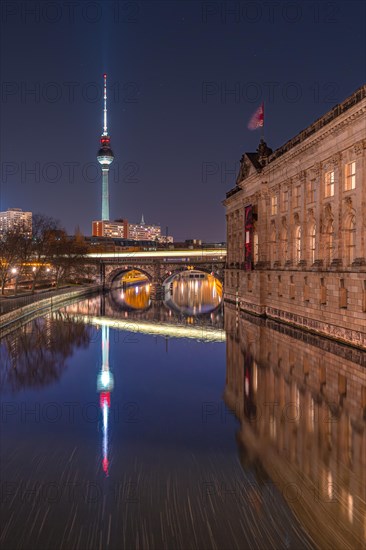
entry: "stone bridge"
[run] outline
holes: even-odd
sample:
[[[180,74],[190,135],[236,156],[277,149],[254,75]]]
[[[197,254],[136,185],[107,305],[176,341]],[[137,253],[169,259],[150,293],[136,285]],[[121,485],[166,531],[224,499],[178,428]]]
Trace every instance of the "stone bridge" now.
[[[139,271],[147,277],[151,285],[151,295],[152,299],[160,299],[163,292],[163,285],[179,273],[193,268],[203,272],[212,274],[223,283],[224,279],[224,270],[226,259],[226,249],[207,249],[199,250],[195,249],[183,250],[167,250],[115,253],[111,253],[89,254],[89,257],[97,260],[100,268],[100,278],[101,282],[105,288],[111,288],[125,274],[130,271],[135,270]]]

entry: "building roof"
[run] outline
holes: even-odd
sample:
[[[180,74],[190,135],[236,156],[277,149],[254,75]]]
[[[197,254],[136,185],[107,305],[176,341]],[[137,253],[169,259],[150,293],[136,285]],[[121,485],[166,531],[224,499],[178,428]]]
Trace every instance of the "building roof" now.
[[[229,190],[226,194],[226,198],[230,197],[241,190],[238,184],[249,175],[243,169],[243,164],[247,157],[255,168],[259,173],[265,165],[269,164],[301,143],[358,103],[362,101],[366,96],[366,85],[362,85],[350,96],[345,99],[342,103],[335,105],[332,109],[322,116],[314,121],[311,125],[301,131],[294,137],[289,140],[284,144],[268,155],[265,163],[261,163],[259,152],[246,152],[242,157],[240,170],[235,187]],[[242,173],[243,177],[239,178]]]
[[[332,121],[336,118],[361,101],[366,97],[366,85],[363,85],[355,91],[352,95],[347,98],[340,104],[335,105],[332,109],[322,116],[314,121],[310,126],[301,131],[294,137],[273,152],[268,161],[271,162],[291,149],[299,144]]]

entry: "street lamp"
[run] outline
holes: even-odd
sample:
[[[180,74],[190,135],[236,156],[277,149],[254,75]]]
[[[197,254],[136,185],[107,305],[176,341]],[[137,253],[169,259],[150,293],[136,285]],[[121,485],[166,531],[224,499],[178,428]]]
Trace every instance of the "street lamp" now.
[[[18,276],[18,269],[15,267],[14,266],[11,270],[11,272],[15,279],[14,289],[14,293],[17,294],[17,290]]]

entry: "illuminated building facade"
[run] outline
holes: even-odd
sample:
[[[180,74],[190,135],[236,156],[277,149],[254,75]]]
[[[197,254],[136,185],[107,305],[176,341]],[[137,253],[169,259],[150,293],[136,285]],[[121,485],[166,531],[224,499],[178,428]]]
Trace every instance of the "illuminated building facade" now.
[[[241,160],[241,165],[235,188],[228,192],[225,200],[227,227],[227,267],[225,275],[225,300],[237,303],[237,307],[255,314],[277,319],[366,349],[366,86],[362,86],[349,97],[273,153],[262,140],[256,153],[245,153]]]
[[[128,220],[122,220],[110,221],[101,220],[92,222],[92,236],[100,237],[121,238],[127,239],[128,235]]]
[[[173,243],[173,236],[161,236],[161,227],[158,225],[150,225],[146,224],[144,220],[143,214],[141,220],[139,224],[129,224],[129,239],[136,240],[148,240],[160,242]]]
[[[11,208],[4,212],[0,212],[0,234],[9,231],[13,230],[20,229],[23,234],[30,237],[32,234],[32,212],[23,212],[22,209],[16,208]]]
[[[143,216],[140,224],[129,224],[126,219],[119,219],[114,221],[108,220],[100,220],[92,222],[92,236],[97,237],[121,238],[135,241],[154,241],[160,243],[173,243],[173,237],[169,236],[161,235],[161,227],[157,225],[149,225],[145,224]]]

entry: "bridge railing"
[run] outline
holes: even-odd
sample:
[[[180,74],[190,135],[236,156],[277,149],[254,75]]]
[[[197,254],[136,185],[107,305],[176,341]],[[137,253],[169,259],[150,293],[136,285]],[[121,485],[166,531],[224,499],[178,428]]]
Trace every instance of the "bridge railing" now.
[[[89,253],[86,258],[101,260],[109,260],[113,259],[120,260],[129,260],[131,259],[136,260],[147,259],[150,261],[154,259],[162,261],[165,257],[166,261],[177,260],[186,261],[200,258],[208,260],[209,258],[222,259],[226,258],[226,249],[178,249],[174,250],[137,251],[133,252],[121,252]]]

